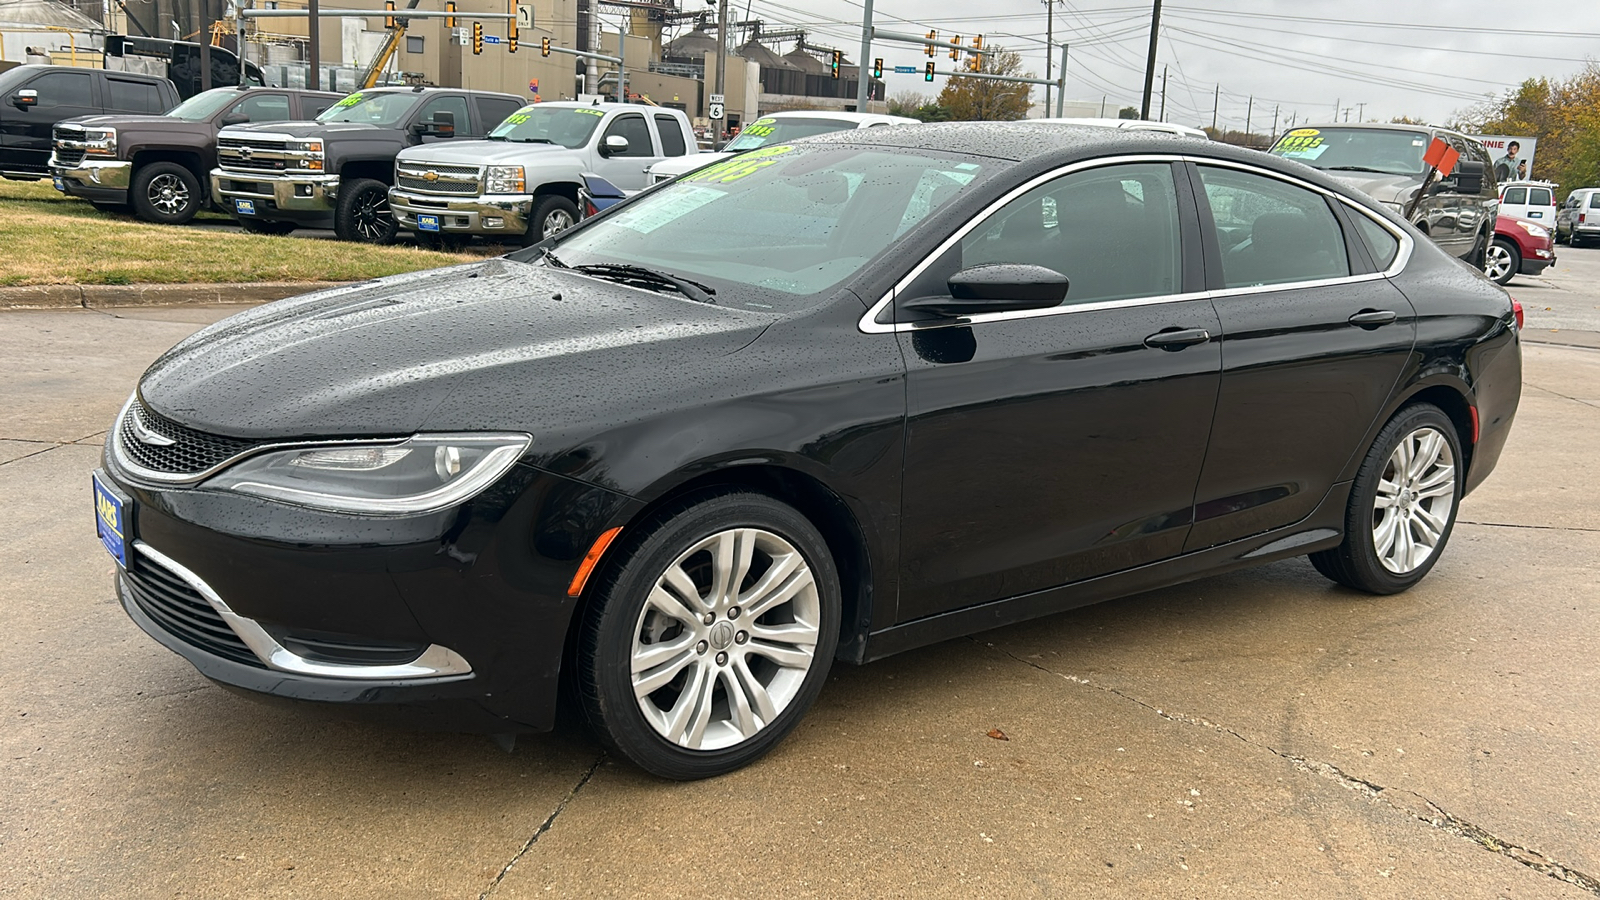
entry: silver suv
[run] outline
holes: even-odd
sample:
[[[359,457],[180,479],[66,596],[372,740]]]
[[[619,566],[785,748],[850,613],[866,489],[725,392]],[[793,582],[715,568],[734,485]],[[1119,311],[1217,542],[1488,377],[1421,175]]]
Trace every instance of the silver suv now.
[[[1575,247],[1592,238],[1600,238],[1600,188],[1583,188],[1572,191],[1556,212],[1555,237],[1557,241],[1565,238],[1571,246]]]

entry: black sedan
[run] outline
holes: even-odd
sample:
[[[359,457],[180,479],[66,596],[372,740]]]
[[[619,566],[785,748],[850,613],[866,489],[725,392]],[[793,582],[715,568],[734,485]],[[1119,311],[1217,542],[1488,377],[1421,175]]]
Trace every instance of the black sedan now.
[[[955,124],[852,132],[751,151],[634,198],[540,245],[494,260],[325,291],[253,309],[195,334],[151,365],[113,428],[93,484],[101,536],[118,561],[117,593],[135,623],[219,683],[263,694],[372,710],[421,726],[513,734],[552,726],[561,680],[606,745],[665,778],[714,776],[753,761],[789,732],[816,697],[834,660],[861,663],[948,638],[1239,567],[1305,554],[1334,582],[1380,595],[1410,588],[1440,560],[1462,498],[1494,469],[1519,402],[1521,355],[1513,300],[1379,206],[1303,165],[1215,144],[1067,126]]]

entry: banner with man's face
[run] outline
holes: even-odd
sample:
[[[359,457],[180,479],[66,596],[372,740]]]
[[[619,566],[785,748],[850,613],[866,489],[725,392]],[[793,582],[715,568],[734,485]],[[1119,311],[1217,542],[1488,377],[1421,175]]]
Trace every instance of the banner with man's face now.
[[[1489,154],[1496,181],[1502,183],[1508,181],[1532,179],[1534,158],[1537,139],[1533,137],[1499,135],[1471,136],[1484,145]]]

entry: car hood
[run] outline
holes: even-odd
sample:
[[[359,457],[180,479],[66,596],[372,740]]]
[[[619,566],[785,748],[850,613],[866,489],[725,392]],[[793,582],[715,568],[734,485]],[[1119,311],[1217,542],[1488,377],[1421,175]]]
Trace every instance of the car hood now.
[[[1409,200],[1421,183],[1421,176],[1322,170],[1329,176],[1344,184],[1361,191],[1376,200],[1383,202],[1401,202]]]
[[[65,120],[61,124],[71,124],[89,127],[136,128],[160,129],[164,131],[180,130],[201,132],[209,130],[209,124],[203,120],[198,122],[167,116],[120,114],[107,114],[103,115],[77,117]]]
[[[383,128],[367,123],[327,123],[312,121],[300,121],[298,122],[274,122],[228,126],[224,131],[230,133],[286,135],[299,138],[318,136],[326,138],[336,138],[340,136],[363,136],[376,133],[398,133],[398,128]]]
[[[431,421],[471,422],[476,429],[537,431],[540,422],[563,415],[566,406],[630,393],[635,385],[733,353],[752,342],[774,317],[690,301],[677,295],[639,290],[537,265],[498,259],[395,277],[279,301],[226,319],[193,335],[161,356],[145,373],[138,388],[145,403],[159,413],[201,431],[249,439],[404,435],[427,430]]]
[[[476,165],[507,163],[516,164],[565,161],[576,159],[576,152],[559,145],[480,140],[451,140],[410,148],[402,153],[400,158],[405,161],[420,163]]]

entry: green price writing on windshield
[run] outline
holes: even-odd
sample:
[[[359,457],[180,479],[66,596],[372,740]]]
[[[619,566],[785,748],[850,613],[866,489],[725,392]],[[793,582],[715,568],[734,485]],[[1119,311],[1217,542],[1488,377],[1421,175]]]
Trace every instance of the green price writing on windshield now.
[[[531,116],[525,113],[518,112],[508,117],[503,124],[518,125],[523,124],[530,120]]]
[[[604,111],[587,107],[583,107],[575,110],[577,112],[603,117],[605,115]]]
[[[756,124],[750,126],[742,131],[740,135],[748,135],[756,137],[766,137],[771,135],[775,132],[775,127],[771,125],[766,125]]]
[[[765,168],[782,161],[779,157],[792,151],[793,147],[781,146],[749,151],[733,158],[707,167],[686,177],[686,181],[698,183],[727,183],[739,180]]]
[[[1319,146],[1324,142],[1320,136],[1299,136],[1289,135],[1280,140],[1278,147],[1280,151],[1308,150]]]
[[[361,101],[363,95],[359,92],[355,92],[345,97],[334,105],[338,108],[345,108],[355,105]]]

